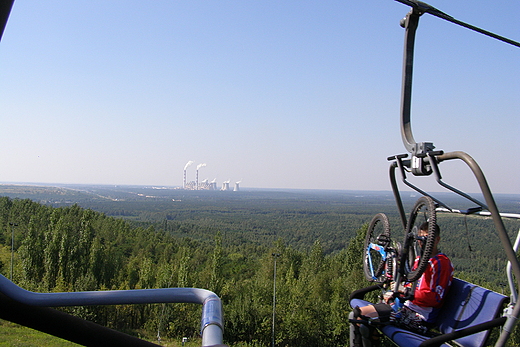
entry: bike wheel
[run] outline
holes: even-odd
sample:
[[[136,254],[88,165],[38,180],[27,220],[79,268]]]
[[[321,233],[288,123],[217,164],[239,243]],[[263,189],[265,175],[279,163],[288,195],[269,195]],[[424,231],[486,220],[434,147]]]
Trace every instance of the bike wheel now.
[[[388,247],[386,264],[385,265],[385,273],[386,281],[393,281],[396,279],[399,266],[398,260],[401,253],[401,244],[398,242],[392,241],[390,247]]]
[[[386,281],[385,271],[386,253],[386,248],[390,243],[390,227],[388,219],[386,215],[382,213],[379,213],[374,216],[369,225],[366,236],[364,245],[363,266],[365,277],[368,281],[381,283]]]
[[[407,281],[412,282],[420,278],[427,266],[433,250],[436,239],[438,235],[436,227],[436,213],[434,201],[430,197],[424,196],[417,200],[414,206],[406,227],[406,235],[405,246],[403,250],[407,256],[405,270]],[[428,235],[423,238],[418,237],[419,226],[425,222],[428,224]]]

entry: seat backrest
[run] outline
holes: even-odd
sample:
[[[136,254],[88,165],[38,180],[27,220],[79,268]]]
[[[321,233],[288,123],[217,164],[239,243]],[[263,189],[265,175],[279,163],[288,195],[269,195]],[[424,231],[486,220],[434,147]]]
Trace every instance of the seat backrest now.
[[[443,333],[449,333],[456,330],[465,328],[489,321],[499,316],[508,297],[490,290],[462,280],[454,278],[442,308],[439,313],[438,320],[439,330]],[[455,340],[463,346],[472,347],[478,347],[484,345],[489,335],[489,330],[467,336]]]

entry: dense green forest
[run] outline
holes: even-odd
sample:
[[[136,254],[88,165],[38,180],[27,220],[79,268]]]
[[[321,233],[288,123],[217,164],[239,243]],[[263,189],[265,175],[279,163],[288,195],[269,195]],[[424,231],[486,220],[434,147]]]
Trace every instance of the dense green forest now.
[[[14,252],[13,281],[24,288],[35,291],[67,291],[175,287],[199,287],[214,291],[223,301],[225,317],[225,342],[231,346],[268,346],[271,340],[273,285],[273,253],[280,253],[277,264],[276,346],[339,346],[348,344],[348,294],[366,285],[361,268],[361,250],[367,223],[376,212],[385,212],[390,216],[393,233],[398,240],[402,235],[391,195],[379,197],[340,193],[328,194],[274,192],[237,195],[219,195],[207,193],[176,193],[184,196],[162,198],[157,194],[145,201],[130,196],[107,199],[73,191],[73,195],[82,197],[80,201],[73,201],[66,191],[61,193],[68,202],[40,203],[27,199],[0,197],[0,270],[5,277],[10,277],[11,237],[14,233]],[[505,291],[505,258],[490,219],[439,214],[439,223],[442,229],[442,250],[452,258],[457,276],[498,291]],[[197,337],[201,307],[185,304],[159,304],[82,307],[64,308],[67,312],[131,334],[153,337],[158,333],[165,337]],[[519,222],[505,221],[512,235],[519,229]],[[404,201],[408,207],[415,200],[411,198]],[[510,201],[510,205],[513,209],[517,201]]]
[[[312,345],[332,345],[345,344],[347,331],[346,320],[347,296],[360,282],[359,271],[351,271],[350,266],[360,266],[360,261],[350,261],[348,250],[342,250],[334,256],[326,257],[319,242],[315,243],[308,252],[298,251],[280,241],[271,247],[264,247],[252,244],[224,247],[221,234],[216,230],[211,242],[199,242],[188,237],[180,238],[153,228],[132,227],[129,223],[74,205],[69,207],[55,208],[38,204],[28,200],[15,200],[0,198],[0,222],[3,226],[2,273],[9,277],[9,248],[11,231],[8,222],[16,219],[15,259],[13,280],[21,286],[32,291],[67,291],[172,287],[202,287],[216,292],[223,300],[226,320],[225,341],[230,344],[241,342],[268,346],[271,335],[271,315],[273,267],[272,251],[281,254],[278,264],[278,345],[302,345],[304,340]],[[146,305],[69,308],[65,310],[110,327],[132,333],[141,332],[153,336],[159,328],[163,336],[197,336],[201,308],[190,305]]]

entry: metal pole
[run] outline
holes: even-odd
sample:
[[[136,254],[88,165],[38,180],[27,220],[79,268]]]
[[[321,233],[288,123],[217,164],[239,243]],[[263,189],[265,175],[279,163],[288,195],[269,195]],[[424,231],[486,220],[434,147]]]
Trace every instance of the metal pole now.
[[[274,263],[273,284],[273,302],[272,323],[272,347],[275,347],[275,324],[276,304],[276,261],[278,256],[279,258],[280,254],[278,253],[272,253],[272,255],[274,259]]]

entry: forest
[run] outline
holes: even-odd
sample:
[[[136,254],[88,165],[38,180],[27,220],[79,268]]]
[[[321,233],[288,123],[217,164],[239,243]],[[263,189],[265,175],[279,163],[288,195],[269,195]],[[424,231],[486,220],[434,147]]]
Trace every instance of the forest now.
[[[387,193],[367,194],[336,192],[325,193],[307,192],[261,192],[221,195],[208,193],[162,192],[163,196],[138,193],[107,199],[107,193],[65,192],[41,199],[41,193],[32,192],[29,200],[20,191],[17,198],[11,191],[0,198],[0,272],[25,289],[40,292],[182,287],[197,287],[212,290],[222,299],[225,317],[224,341],[230,346],[268,346],[271,342],[274,264],[276,259],[276,346],[348,346],[348,295],[354,290],[368,285],[362,273],[362,245],[368,222],[376,212],[389,214],[395,237],[402,237],[392,196]],[[442,251],[451,257],[458,277],[507,294],[504,255],[490,219],[439,214]],[[159,335],[165,338],[198,337],[200,306],[185,304],[156,304],[74,307],[62,310],[115,329],[152,340]],[[519,229],[520,223],[506,220],[507,229],[513,237]],[[512,213],[519,203],[516,198],[502,201]],[[14,261],[11,275],[11,244],[14,240]],[[413,204],[414,198],[405,199],[406,206]]]

